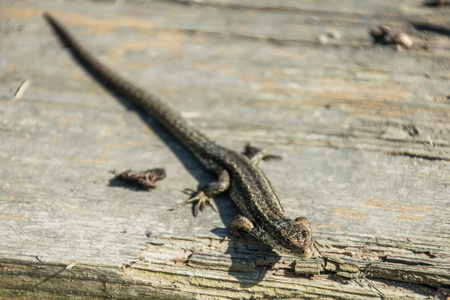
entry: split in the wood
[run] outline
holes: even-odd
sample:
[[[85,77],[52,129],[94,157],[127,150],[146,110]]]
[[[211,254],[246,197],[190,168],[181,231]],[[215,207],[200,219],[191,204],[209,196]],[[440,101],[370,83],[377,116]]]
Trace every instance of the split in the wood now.
[[[432,7],[440,7],[448,5],[450,5],[450,0],[432,0],[424,3],[424,5]]]
[[[410,24],[415,30],[419,31],[423,31],[430,32],[450,37],[450,28],[441,25],[423,21],[411,21]]]

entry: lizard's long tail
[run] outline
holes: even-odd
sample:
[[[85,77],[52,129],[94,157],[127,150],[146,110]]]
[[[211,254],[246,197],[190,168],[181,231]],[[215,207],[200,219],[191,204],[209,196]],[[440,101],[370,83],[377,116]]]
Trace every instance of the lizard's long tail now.
[[[196,128],[187,121],[176,111],[170,107],[166,103],[118,74],[102,63],[96,58],[85,48],[77,40],[66,28],[49,13],[45,11],[44,16],[63,41],[72,51],[75,57],[88,69],[98,76],[102,83],[115,90],[122,96],[144,110],[152,117],[160,123],[201,160],[208,156],[208,145],[213,146],[214,143]]]

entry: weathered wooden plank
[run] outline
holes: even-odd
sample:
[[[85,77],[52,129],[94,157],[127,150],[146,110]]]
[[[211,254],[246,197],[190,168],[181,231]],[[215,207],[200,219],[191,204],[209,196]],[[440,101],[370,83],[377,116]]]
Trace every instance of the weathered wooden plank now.
[[[115,298],[123,299],[130,298],[161,299],[192,299],[193,294],[189,297],[158,289],[149,284],[145,284],[132,280],[121,275],[116,268],[96,266],[95,267],[81,264],[42,264],[37,261],[33,262],[26,262],[22,260],[12,260],[0,259],[0,274],[2,275],[0,281],[0,296],[4,299],[21,299],[25,298],[56,299],[67,299],[68,296],[75,299],[85,299],[89,297],[94,299]]]
[[[201,1],[100,2],[90,1],[65,2],[41,1],[32,3],[6,0],[0,3],[0,131],[0,260],[1,266],[0,297],[48,297],[70,293],[83,297],[155,297],[173,293],[201,298],[293,297],[390,298],[448,297],[450,200],[449,39],[443,32],[424,30],[418,23],[450,28],[449,7],[430,7],[419,1],[325,1],[321,2],[277,1]],[[249,141],[283,155],[283,162],[260,164],[278,191],[289,217],[307,216],[313,225],[318,252],[312,260],[295,262],[293,258],[277,255],[255,240],[236,254],[227,243],[219,244],[237,210],[225,195],[216,199],[221,213],[207,212],[194,219],[188,208],[172,213],[166,210],[184,199],[183,189],[203,185],[212,179],[188,152],[149,119],[140,116],[112,96],[90,77],[60,44],[40,15],[50,9],[95,53],[116,70],[173,104],[212,138],[236,150]],[[114,179],[113,170],[142,169],[165,166],[168,176],[153,192],[138,191]],[[368,32],[384,23],[400,29],[416,24],[412,33],[413,47],[398,53],[391,46],[376,45]],[[19,97],[13,97],[24,80],[29,83]],[[65,270],[74,261],[75,267]]]
[[[399,241],[389,241],[393,245],[387,245],[386,241],[367,241],[366,246],[358,248],[349,246],[345,249],[338,244],[329,243],[321,246],[323,258],[316,258],[305,260],[296,260],[291,257],[268,251],[267,247],[257,241],[250,243],[249,249],[242,248],[236,253],[230,244],[210,239],[183,239],[163,238],[150,243],[149,248],[140,253],[140,261],[122,269],[126,274],[130,274],[133,278],[151,282],[159,282],[160,286],[171,287],[174,283],[184,285],[194,285],[199,298],[212,296],[217,297],[224,296],[232,298],[248,297],[252,295],[259,298],[265,298],[274,296],[311,298],[316,296],[355,299],[377,298],[381,295],[387,299],[408,298],[408,293],[419,292],[430,295],[436,292],[425,289],[414,290],[419,286],[404,283],[394,288],[388,288],[383,281],[370,281],[369,278],[392,279],[397,281],[436,285],[441,285],[432,277],[444,279],[448,285],[449,264],[443,264],[433,270],[433,262],[412,265],[399,258],[386,257],[387,253],[409,252],[418,246],[410,242],[398,247]],[[347,281],[353,279],[353,284],[342,286],[339,281]],[[251,287],[251,291],[236,288],[240,285]],[[342,235],[338,240],[345,243],[349,239]],[[333,281],[329,277],[337,276]],[[223,292],[216,292],[218,288]],[[292,269],[295,264],[295,273]],[[412,298],[419,297],[413,294]],[[321,240],[326,239],[320,235]]]

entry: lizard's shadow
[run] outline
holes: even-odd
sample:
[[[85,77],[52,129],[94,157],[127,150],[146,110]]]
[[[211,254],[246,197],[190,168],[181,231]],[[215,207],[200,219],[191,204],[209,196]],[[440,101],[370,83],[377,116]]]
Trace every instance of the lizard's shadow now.
[[[53,28],[64,44],[78,63],[93,78],[100,84],[126,108],[137,113],[140,117],[170,149],[174,153],[189,172],[199,183],[198,187],[200,188],[213,181],[217,180],[217,176],[205,170],[190,151],[186,148],[161,125],[136,105],[127,100],[118,93],[111,85],[107,83],[90,68],[78,54],[77,52],[73,50],[61,34]],[[259,246],[244,252],[236,251],[230,242],[226,253],[231,255],[231,266],[229,270],[229,274],[237,278],[243,287],[250,287],[259,283],[264,277],[266,273],[267,267],[276,262],[280,259],[279,255],[274,252],[258,252]],[[239,212],[237,208],[228,195],[221,195],[216,203],[218,207],[220,216],[224,224],[229,224],[234,216]],[[222,228],[217,228],[210,231],[221,238],[225,237],[228,229]],[[120,181],[115,177],[110,180],[109,186],[115,186],[121,185]],[[255,265],[253,269],[249,269],[244,266],[247,263]],[[263,243],[250,237],[253,241],[249,245],[255,245],[255,243]],[[131,185],[124,182],[121,186],[130,187]],[[263,262],[269,256],[269,262]],[[228,201],[222,201],[227,198]],[[200,172],[197,170],[204,170]]]

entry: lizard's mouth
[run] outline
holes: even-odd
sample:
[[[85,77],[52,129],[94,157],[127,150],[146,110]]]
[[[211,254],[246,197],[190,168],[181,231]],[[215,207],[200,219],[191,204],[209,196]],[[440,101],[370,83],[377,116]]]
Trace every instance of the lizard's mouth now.
[[[312,257],[313,253],[312,249],[309,247],[308,247],[303,250],[298,250],[293,252],[294,255],[303,259],[307,259],[311,257]]]

